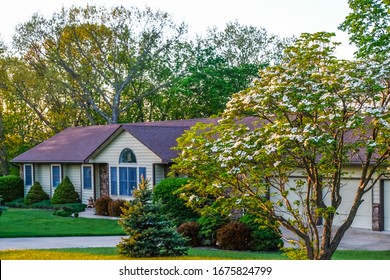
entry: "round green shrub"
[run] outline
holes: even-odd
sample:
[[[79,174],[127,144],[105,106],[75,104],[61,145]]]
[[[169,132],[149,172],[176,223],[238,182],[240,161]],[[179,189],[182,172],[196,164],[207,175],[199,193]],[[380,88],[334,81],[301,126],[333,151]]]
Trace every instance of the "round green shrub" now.
[[[154,200],[160,200],[163,206],[162,212],[174,221],[177,226],[185,222],[195,220],[199,218],[199,215],[194,211],[185,205],[185,203],[179,196],[177,192],[180,188],[188,182],[189,178],[169,178],[162,180],[159,184],[155,186],[154,191]]]
[[[7,176],[4,176],[0,177],[0,195],[4,201],[5,202],[10,202],[14,200],[19,198],[23,198],[24,194],[24,185],[23,180],[18,176],[11,175]]]
[[[180,234],[188,239],[188,245],[192,247],[196,247],[201,245],[201,239],[199,235],[200,231],[200,224],[194,221],[190,221],[182,224],[177,228],[177,230]]]
[[[96,200],[95,207],[95,213],[96,215],[107,216],[109,215],[109,203],[112,202],[112,198],[108,196],[102,196]]]
[[[281,239],[281,235],[275,223],[273,225],[272,221],[261,218],[250,214],[245,214],[240,220],[240,222],[244,223],[251,229],[252,241],[249,248],[253,251],[275,251],[280,249],[283,245],[283,240]]]
[[[222,215],[216,213],[213,215],[205,215],[198,219],[198,221],[197,221],[200,225],[201,226],[199,235],[200,235],[203,245],[210,246],[214,246],[216,243],[216,231],[224,225],[230,221],[228,218],[222,216]]]
[[[72,203],[76,203],[80,202],[79,194],[76,192],[74,186],[68,177],[67,175],[60,183],[56,188],[53,196],[51,200],[52,205],[53,204],[61,204]]]
[[[221,249],[228,250],[247,250],[250,248],[251,240],[251,232],[249,228],[245,224],[237,222],[230,222],[217,230],[216,235],[216,243]]]
[[[31,204],[43,201],[49,199],[49,195],[44,191],[40,183],[38,182],[34,182],[34,183],[27,194],[25,198],[24,203],[27,205],[31,205]]]

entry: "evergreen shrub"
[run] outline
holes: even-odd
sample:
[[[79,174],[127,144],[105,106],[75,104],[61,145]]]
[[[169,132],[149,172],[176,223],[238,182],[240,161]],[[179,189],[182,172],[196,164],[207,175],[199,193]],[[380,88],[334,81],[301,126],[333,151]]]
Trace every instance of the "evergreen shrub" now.
[[[142,180],[139,185],[139,189],[133,192],[134,200],[128,202],[126,206],[119,222],[125,232],[129,237],[124,239],[117,245],[120,254],[130,257],[153,257],[176,256],[186,255],[188,250],[185,244],[187,240],[177,232],[173,222],[161,211],[162,205],[157,201],[153,200],[153,193],[148,187],[147,181]]]
[[[76,192],[74,186],[70,180],[68,176],[66,176],[60,183],[56,188],[53,196],[50,203],[55,204],[56,204],[76,203],[80,202],[79,194]]]
[[[283,246],[283,242],[281,238],[281,234],[277,227],[276,223],[272,223],[272,221],[249,214],[245,214],[240,220],[240,221],[248,226],[251,230],[252,241],[251,242],[250,249],[253,251],[274,251],[278,250]]]
[[[2,198],[4,202],[10,202],[14,200],[19,198],[23,198],[24,194],[24,184],[22,179],[18,176],[12,175],[7,175],[9,176],[4,176],[0,177],[0,195]]]
[[[228,223],[230,221],[226,218],[222,217],[222,215],[215,213],[214,215],[210,215],[210,214],[200,217],[197,222],[200,224],[200,232],[199,234],[202,241],[203,245],[210,246],[214,246],[216,243],[216,231],[224,225]]]
[[[230,222],[217,230],[216,235],[216,245],[225,250],[247,250],[250,248],[251,240],[251,232],[249,228],[245,224],[238,222]]]
[[[40,183],[38,182],[34,182],[34,183],[31,187],[24,200],[24,202],[26,205],[30,205],[34,203],[40,202],[49,199],[49,195],[44,191]]]
[[[162,210],[168,217],[174,221],[177,226],[185,222],[199,219],[199,215],[194,211],[185,205],[185,201],[181,199],[179,194],[177,193],[180,188],[186,184],[190,180],[187,178],[169,178],[162,180],[159,184],[155,186],[154,191],[154,200],[160,200],[163,206]]]

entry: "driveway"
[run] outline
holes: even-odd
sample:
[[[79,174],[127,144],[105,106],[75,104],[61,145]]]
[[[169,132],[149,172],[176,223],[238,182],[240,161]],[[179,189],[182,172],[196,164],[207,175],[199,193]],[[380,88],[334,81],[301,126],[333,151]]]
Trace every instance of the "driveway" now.
[[[77,247],[81,248],[94,247],[115,247],[121,240],[121,236],[99,236],[97,237],[52,237],[30,238],[0,238],[0,250],[15,249],[39,249],[62,248],[72,248]],[[338,248],[341,250],[376,250],[380,251],[385,250],[390,250],[390,232],[376,232],[371,230],[363,229],[350,228],[342,240]],[[288,234],[288,232],[283,231],[284,234]]]

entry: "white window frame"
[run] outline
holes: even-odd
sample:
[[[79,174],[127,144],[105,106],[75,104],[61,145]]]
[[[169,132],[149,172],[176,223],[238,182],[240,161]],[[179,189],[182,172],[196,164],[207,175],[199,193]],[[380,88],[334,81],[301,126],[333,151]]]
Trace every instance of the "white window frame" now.
[[[34,183],[34,165],[32,164],[24,164],[23,167],[23,177],[24,183],[26,187],[31,187]],[[26,168],[27,166],[31,167],[31,185],[27,185],[26,182]]]
[[[94,182],[94,169],[92,164],[84,164],[82,165],[81,166],[81,179],[82,189],[85,190],[93,190]],[[84,186],[84,167],[88,167],[91,168],[91,188],[86,189]]]
[[[62,179],[63,179],[62,176],[62,165],[60,164],[51,164],[50,171],[51,176],[50,179],[50,183],[51,187],[55,189],[58,185],[54,186],[53,181],[53,167],[59,167],[60,179],[58,184],[61,183]]]

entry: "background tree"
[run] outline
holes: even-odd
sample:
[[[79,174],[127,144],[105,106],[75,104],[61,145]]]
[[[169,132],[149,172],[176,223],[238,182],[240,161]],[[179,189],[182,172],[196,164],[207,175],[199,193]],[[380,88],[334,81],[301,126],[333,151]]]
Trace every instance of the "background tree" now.
[[[351,43],[353,43],[357,46],[358,50],[356,54],[358,58],[373,58],[388,62],[390,50],[390,1],[386,0],[352,0],[348,1],[351,12],[346,18],[344,22],[340,25],[340,29],[349,33]]]
[[[148,8],[142,11],[135,8],[126,9],[122,7],[116,7],[109,10],[102,7],[87,6],[86,8],[79,8],[73,7],[54,14],[51,19],[46,19],[40,15],[36,14],[27,22],[18,26],[17,33],[14,38],[14,45],[27,62],[35,68],[38,73],[64,87],[75,101],[85,110],[91,123],[119,123],[122,115],[129,111],[132,106],[142,101],[145,97],[155,94],[170,84],[178,76],[185,57],[180,50],[183,43],[183,36],[187,30],[184,24],[176,25],[168,14],[160,11],[155,12]],[[131,118],[125,120],[130,122]]]
[[[298,245],[305,250],[307,259],[330,259],[346,231],[351,225],[366,193],[370,191],[386,171],[390,150],[390,113],[389,109],[390,95],[387,77],[390,71],[388,66],[369,61],[358,61],[354,62],[337,60],[334,55],[335,43],[331,43],[332,33],[302,34],[293,46],[287,48],[282,63],[260,71],[260,78],[254,86],[235,95],[229,103],[218,126],[200,124],[183,135],[179,140],[178,149],[182,151],[172,168],[174,172],[183,173],[194,179],[184,188],[189,204],[201,208],[205,212],[218,208],[220,213],[229,213],[232,209],[243,208],[251,214],[276,221],[299,237]],[[358,163],[361,168],[359,184],[356,190],[353,204],[344,222],[336,229],[333,224],[342,200],[340,191],[343,186],[343,178],[349,178],[346,168],[352,161]],[[215,197],[216,201],[210,204],[210,197]],[[291,179],[292,174],[302,179]],[[324,227],[317,227],[321,221]]]

